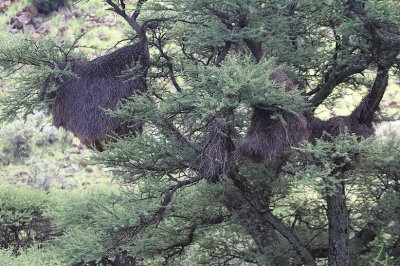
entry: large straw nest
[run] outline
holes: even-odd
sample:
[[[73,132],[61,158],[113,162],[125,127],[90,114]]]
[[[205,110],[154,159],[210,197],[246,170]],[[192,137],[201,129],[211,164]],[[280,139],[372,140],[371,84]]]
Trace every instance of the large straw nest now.
[[[265,160],[271,160],[282,153],[289,148],[293,146],[297,146],[300,142],[308,137],[308,127],[306,118],[301,114],[293,114],[283,110],[277,111],[271,111],[266,107],[261,104],[259,105],[253,106],[253,113],[251,119],[251,123],[246,136],[238,148],[238,153],[242,156],[249,158],[257,162]],[[269,78],[277,83],[284,83],[286,91],[294,89],[296,85],[294,83],[291,73],[283,71],[273,71]]]
[[[68,66],[76,76],[74,76],[60,78],[54,81],[57,87],[54,104],[51,105],[50,112],[53,117],[53,122],[55,126],[64,128],[73,133],[85,144],[90,146],[95,145],[97,149],[101,150],[101,142],[108,140],[113,135],[119,135],[137,131],[141,129],[141,124],[135,123],[128,124],[123,122],[121,118],[113,117],[105,113],[105,109],[115,110],[120,102],[135,94],[144,92],[147,88],[145,79],[141,77],[130,79],[123,77],[123,71],[130,67],[134,62],[141,62],[142,56],[140,45],[136,44],[124,47],[109,54],[97,58],[91,61],[83,61],[61,62],[58,66],[62,69]]]

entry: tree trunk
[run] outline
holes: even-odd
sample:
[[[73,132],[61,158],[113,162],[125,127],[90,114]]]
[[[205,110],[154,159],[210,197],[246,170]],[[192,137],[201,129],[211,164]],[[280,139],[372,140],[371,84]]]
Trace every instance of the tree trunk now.
[[[348,242],[349,234],[349,223],[344,191],[344,183],[340,183],[336,185],[336,192],[328,191],[327,202],[327,213],[329,224],[329,266],[345,266],[350,265],[349,252]]]

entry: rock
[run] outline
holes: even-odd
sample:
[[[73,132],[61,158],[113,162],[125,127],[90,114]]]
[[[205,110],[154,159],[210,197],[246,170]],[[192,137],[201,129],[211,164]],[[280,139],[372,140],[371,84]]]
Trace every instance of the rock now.
[[[32,37],[35,39],[37,39],[41,37],[41,33],[40,35],[39,33],[35,31],[35,32],[32,33]]]
[[[84,182],[82,182],[82,186],[87,187],[85,186],[89,186],[92,184],[90,182],[86,181]]]
[[[76,149],[72,149],[70,152],[70,154],[81,154],[81,150],[74,148]]]
[[[41,34],[48,34],[49,32],[49,28],[46,24],[42,24],[37,28],[37,32]]]
[[[100,33],[99,35],[99,39],[102,40],[107,40],[108,38],[104,33]]]
[[[39,140],[37,141],[36,142],[36,146],[40,147],[44,146],[44,141],[43,140]]]
[[[8,154],[9,154],[13,151],[12,150],[11,148],[4,148],[3,151],[3,153]]]
[[[33,6],[28,6],[29,11],[30,13],[35,15],[39,13],[38,9],[36,8],[38,7],[36,7],[32,5]]]
[[[70,169],[66,169],[65,172],[65,173],[69,174],[73,174],[78,172],[78,170],[73,168],[68,168]]]
[[[88,165],[87,161],[83,159],[81,159],[79,163],[80,166],[83,167],[87,167]]]
[[[28,14],[23,14],[19,16],[18,15],[17,20],[23,24],[27,24],[31,22],[32,21],[32,17]]]
[[[10,160],[9,159],[0,157],[0,161],[3,166],[6,166],[10,164]]]
[[[10,0],[5,0],[7,1],[1,1],[0,4],[0,13],[5,11],[12,3]]]
[[[51,144],[53,144],[59,140],[57,136],[54,134],[50,134],[48,137],[47,141]]]
[[[24,24],[21,22],[16,18],[11,18],[10,22],[12,29],[16,29],[17,31],[23,29]]]
[[[93,171],[93,169],[89,167],[88,167],[84,169],[86,170],[85,171],[88,173],[92,173]]]
[[[81,15],[82,17],[84,12],[81,10],[77,9],[73,11],[74,16],[77,18],[81,17]]]
[[[27,25],[25,26],[25,30],[30,31],[35,31],[36,29],[34,25],[32,24]]]

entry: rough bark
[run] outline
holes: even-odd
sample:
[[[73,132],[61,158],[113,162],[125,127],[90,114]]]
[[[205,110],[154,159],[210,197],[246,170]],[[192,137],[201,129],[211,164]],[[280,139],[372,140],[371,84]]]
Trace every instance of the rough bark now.
[[[341,183],[336,185],[336,191],[328,191],[327,200],[327,212],[329,227],[329,257],[328,255],[329,266],[343,266],[350,265],[350,260],[348,244],[349,232],[349,222],[346,203],[345,200],[344,188],[344,184]]]
[[[389,73],[389,68],[391,67],[385,66],[378,66],[376,77],[373,85],[371,91],[367,95],[362,101],[360,105],[355,109],[351,115],[357,119],[361,123],[369,125],[372,123],[375,113],[378,109],[381,101],[388,85]]]
[[[250,50],[252,54],[255,58],[258,63],[261,59],[263,55],[262,47],[262,43],[260,42],[258,42],[252,39],[243,39],[244,42]]]

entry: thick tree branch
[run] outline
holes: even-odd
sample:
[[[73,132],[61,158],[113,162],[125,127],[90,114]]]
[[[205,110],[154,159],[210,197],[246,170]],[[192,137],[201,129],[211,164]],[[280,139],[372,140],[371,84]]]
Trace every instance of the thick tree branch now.
[[[325,80],[312,91],[307,95],[311,95],[315,94],[311,100],[312,106],[317,107],[325,100],[330,96],[336,86],[337,86],[344,82],[350,77],[355,74],[363,72],[367,68],[367,64],[356,64],[349,67],[337,73],[335,69],[331,69],[325,77]]]
[[[145,37],[145,32],[143,29],[136,20],[139,15],[141,10],[141,6],[142,6],[144,1],[139,1],[136,9],[131,17],[128,16],[125,11],[119,5],[115,3],[111,0],[106,0],[106,3],[111,6],[111,10],[120,16],[126,21],[127,21],[129,25],[133,28],[141,40],[146,38]]]
[[[238,175],[233,174],[230,177],[234,184],[241,192],[250,205],[259,215],[261,219],[270,224],[270,225],[287,239],[300,257],[305,265],[316,265],[314,258],[311,254],[292,230],[286,226],[283,222],[272,214],[256,197],[245,183],[245,178],[243,178]]]
[[[229,29],[233,28],[232,27],[232,25],[230,19],[228,15],[222,12],[221,11],[214,8],[209,7],[208,10],[217,17],[220,21],[222,23]]]
[[[369,124],[373,122],[374,114],[377,110],[385,92],[388,85],[389,71],[389,67],[379,66],[377,72],[375,80],[371,90],[356,109],[355,109],[351,115],[357,119],[361,123]]]
[[[131,17],[132,19],[136,21],[136,20],[140,14],[142,7],[144,3],[145,2],[148,0],[138,0],[135,11],[134,12],[132,16]]]
[[[349,224],[348,209],[346,205],[345,189],[343,183],[336,184],[329,184],[330,188],[334,187],[336,191],[332,192],[327,190],[327,215],[329,223],[328,229],[329,233],[329,253],[328,260],[330,266],[337,266],[350,265],[349,244],[348,237],[349,239]]]
[[[243,41],[245,41],[244,42],[250,50],[252,54],[255,58],[258,63],[261,59],[263,55],[262,48],[262,43],[260,42],[258,42],[252,39],[245,38]]]
[[[215,62],[215,66],[220,67],[220,63],[225,59],[231,47],[232,43],[230,41],[226,41],[228,42],[225,42],[225,45],[221,52],[219,53],[217,57]]]

